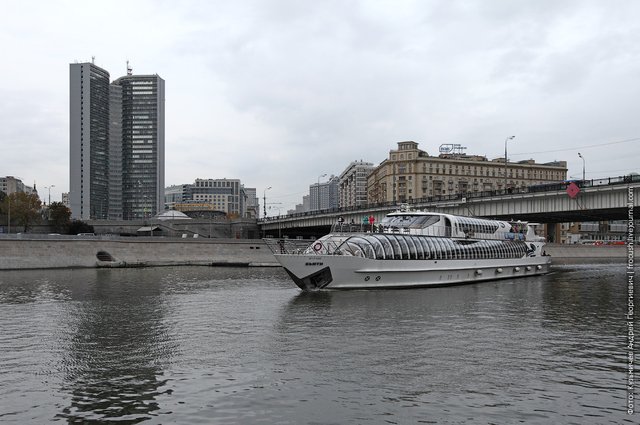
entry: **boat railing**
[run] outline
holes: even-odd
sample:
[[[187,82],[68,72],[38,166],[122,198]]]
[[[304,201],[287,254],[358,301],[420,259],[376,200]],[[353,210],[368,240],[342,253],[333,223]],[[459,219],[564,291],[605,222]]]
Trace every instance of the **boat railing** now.
[[[463,232],[453,233],[450,227],[432,226],[424,228],[410,226],[406,227],[394,226],[395,225],[387,226],[380,224],[369,225],[357,224],[335,223],[332,227],[331,234],[369,233],[400,234],[401,235],[419,235],[435,237],[446,237],[461,238],[461,237],[473,239],[496,240],[525,240],[525,235],[521,232],[509,232],[501,231],[494,233],[470,232]]]
[[[308,247],[315,241],[307,239],[289,239],[263,238],[264,241],[269,249],[275,254],[303,254]]]
[[[369,224],[345,223],[336,222],[338,223],[333,224],[331,229],[331,233],[367,233],[371,232],[372,226]],[[378,228],[375,225],[374,228]]]

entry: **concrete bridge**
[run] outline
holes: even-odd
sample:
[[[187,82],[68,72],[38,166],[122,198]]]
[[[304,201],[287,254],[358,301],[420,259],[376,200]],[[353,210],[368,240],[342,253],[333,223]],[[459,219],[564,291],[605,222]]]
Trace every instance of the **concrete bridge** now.
[[[568,189],[570,182],[533,186],[506,193],[498,191],[409,200],[410,208],[450,214],[545,223],[553,223],[613,220],[627,220],[630,206],[639,207],[640,192],[634,194],[640,186],[640,175],[625,176],[573,182],[581,189],[575,197],[568,196]],[[377,224],[387,213],[398,209],[398,203],[385,203],[365,207],[317,211],[263,219],[259,221],[263,234],[275,237],[320,236],[328,233],[332,224],[342,217],[345,223],[362,223],[364,218],[373,216]]]

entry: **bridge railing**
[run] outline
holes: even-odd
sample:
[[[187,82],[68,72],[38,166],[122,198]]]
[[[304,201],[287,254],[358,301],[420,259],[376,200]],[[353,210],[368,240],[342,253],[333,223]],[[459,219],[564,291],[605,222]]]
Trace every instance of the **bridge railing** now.
[[[505,190],[497,190],[477,192],[468,192],[449,195],[440,195],[406,200],[402,203],[415,204],[433,203],[444,202],[459,202],[463,200],[509,195],[560,191],[565,190],[570,183],[573,183],[582,189],[587,188],[634,183],[640,182],[640,175],[636,174],[629,175],[588,180],[568,180],[564,181],[518,188],[512,188]],[[355,212],[363,210],[366,211],[377,208],[385,208],[392,209],[398,206],[398,201],[389,201],[349,207],[334,208],[290,214],[282,216],[265,217],[257,221],[265,224],[271,221],[280,221],[284,219],[292,219],[310,217],[326,214],[345,213]]]

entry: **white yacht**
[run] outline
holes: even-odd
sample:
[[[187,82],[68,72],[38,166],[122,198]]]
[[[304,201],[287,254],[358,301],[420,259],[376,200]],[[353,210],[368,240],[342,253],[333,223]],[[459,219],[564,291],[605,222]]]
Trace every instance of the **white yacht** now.
[[[400,210],[389,214],[378,224],[366,231],[357,225],[340,222],[333,226],[331,233],[302,248],[296,247],[294,241],[266,239],[276,258],[297,285],[304,290],[328,289],[391,288],[433,286],[469,283],[489,280],[539,275],[549,272],[551,259],[543,250],[545,243],[544,238],[536,235],[536,223],[514,222],[476,218],[429,212],[413,211],[403,206]]]

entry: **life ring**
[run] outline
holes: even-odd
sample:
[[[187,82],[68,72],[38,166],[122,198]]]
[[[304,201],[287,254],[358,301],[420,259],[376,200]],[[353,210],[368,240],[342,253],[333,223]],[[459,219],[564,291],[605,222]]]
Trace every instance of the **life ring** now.
[[[323,246],[321,242],[316,242],[313,246],[313,250],[317,252],[322,250]]]

